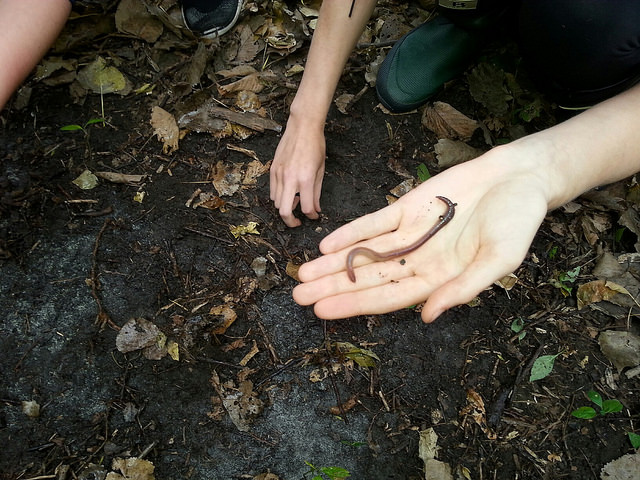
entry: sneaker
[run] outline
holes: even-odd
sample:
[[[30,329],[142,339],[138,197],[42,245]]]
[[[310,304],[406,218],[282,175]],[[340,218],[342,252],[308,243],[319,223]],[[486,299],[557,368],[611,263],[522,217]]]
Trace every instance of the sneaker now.
[[[482,17],[466,28],[453,23],[445,15],[438,15],[405,35],[392,48],[381,65],[377,78],[376,90],[381,103],[389,110],[396,113],[408,112],[426,103],[448,81],[461,74],[468,67],[483,44],[489,24],[494,25],[494,21],[487,21]],[[492,20],[497,16],[493,15],[487,16]]]
[[[242,0],[182,0],[182,12],[185,25],[193,32],[204,37],[211,38],[215,38],[228,32],[236,23],[239,17],[242,7]]]

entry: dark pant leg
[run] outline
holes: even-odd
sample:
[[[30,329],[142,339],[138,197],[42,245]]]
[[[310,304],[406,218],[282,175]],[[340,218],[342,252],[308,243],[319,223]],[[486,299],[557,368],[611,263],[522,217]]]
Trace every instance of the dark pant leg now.
[[[640,0],[523,0],[519,17],[519,38],[523,54],[532,76],[551,98],[566,106],[584,106],[596,103],[619,93],[640,80]]]

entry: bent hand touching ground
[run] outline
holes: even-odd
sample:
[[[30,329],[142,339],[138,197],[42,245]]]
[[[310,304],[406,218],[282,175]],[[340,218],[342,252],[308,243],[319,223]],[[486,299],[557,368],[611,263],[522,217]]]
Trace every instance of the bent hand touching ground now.
[[[425,301],[421,316],[425,322],[431,322],[448,308],[467,302],[485,288],[520,265],[548,209],[556,208],[593,187],[623,179],[640,170],[640,136],[637,132],[640,114],[640,84],[561,124],[492,150],[476,159],[449,169],[432,178],[388,207],[358,219],[338,229],[321,242],[320,250],[323,256],[304,265],[298,270],[301,283],[293,291],[294,300],[301,305],[315,304],[315,312],[320,318],[333,319],[365,314],[385,313]],[[444,196],[457,204],[454,217],[425,244],[401,258],[377,263],[362,254],[355,258],[356,283],[351,281],[346,272],[346,261],[349,251],[357,245],[381,252],[404,248],[425,234],[445,212],[445,206],[436,196]]]
[[[276,150],[270,172],[270,197],[283,220],[290,227],[300,226],[301,221],[292,213],[299,203],[303,214],[312,219],[318,218],[320,210],[320,200],[325,160],[324,126],[334,93],[348,57],[373,10],[377,0],[360,0],[352,6],[351,2],[332,0],[322,3],[320,14],[300,86],[291,105],[290,114],[285,132]]]
[[[270,172],[270,197],[286,225],[290,227],[299,226],[301,222],[292,212],[300,202],[301,211],[310,219],[317,219],[320,211],[320,199],[322,184],[325,168],[325,155],[324,120],[319,127],[313,128],[297,120],[292,113],[283,136],[276,150]]]

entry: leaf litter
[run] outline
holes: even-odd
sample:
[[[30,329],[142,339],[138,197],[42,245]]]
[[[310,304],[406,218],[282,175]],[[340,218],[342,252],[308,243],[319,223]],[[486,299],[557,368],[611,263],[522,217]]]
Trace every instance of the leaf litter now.
[[[165,155],[175,154],[180,148],[178,140],[196,132],[210,134],[218,139],[233,138],[244,141],[256,132],[281,131],[280,123],[273,121],[261,101],[279,84],[291,81],[302,69],[302,64],[293,58],[287,69],[248,70],[231,64],[249,62],[263,55],[265,59],[293,57],[313,30],[314,10],[305,5],[294,9],[279,2],[251,2],[246,8],[254,12],[238,24],[236,37],[202,43],[193,51],[189,32],[179,25],[175,1],[156,2],[128,0],[120,2],[116,16],[116,30],[155,44],[148,62],[157,73],[172,74],[176,88],[162,105],[170,110],[155,111],[163,118],[152,125]],[[477,141],[470,141],[477,126],[486,127],[484,142],[489,145],[507,130],[509,110],[515,107],[521,94],[515,78],[492,65],[479,65],[467,77],[473,97],[488,110],[484,119],[470,119],[446,103],[430,105],[422,111],[423,126],[445,139],[433,148],[438,162],[428,166],[444,168],[477,156],[485,147]],[[238,319],[239,306],[249,299],[272,262],[266,257],[251,256],[255,278],[243,277],[226,293],[213,287],[201,289],[199,299],[179,298],[172,305],[183,303],[187,312],[207,312],[200,318],[173,314],[175,330],[182,340],[199,335],[197,329],[203,327],[212,338],[224,334]],[[118,52],[110,58],[86,58],[80,63],[49,60],[49,65],[41,71],[41,80],[69,84],[79,100],[89,92],[107,94],[107,90],[122,94],[122,81],[129,83]],[[207,178],[218,194],[196,190],[186,206],[224,211],[222,196],[231,198],[248,188],[254,188],[258,178],[268,170],[268,164],[262,164],[254,151],[240,147],[233,150],[254,160],[247,165],[236,162],[215,161]],[[211,381],[216,394],[215,407],[219,402],[239,430],[248,432],[251,423],[264,407],[254,386],[247,378],[252,372],[248,369],[236,375],[235,379],[222,381],[215,371]],[[156,358],[158,350],[173,351],[172,359],[179,359],[178,344],[167,339],[153,323],[137,318],[126,324],[118,334],[120,351],[150,350],[150,358]],[[610,214],[587,204],[584,216],[565,230],[569,237],[586,239],[590,245],[599,245],[611,227]],[[393,21],[374,20],[361,40],[369,42],[398,37],[411,23],[404,13],[405,6],[383,1],[385,7],[400,12]],[[595,288],[601,292],[586,300],[582,306],[592,307],[625,296],[633,302],[633,295],[621,284],[605,280]],[[491,439],[496,434],[487,428],[484,402],[479,394],[470,389],[467,408],[462,411]],[[381,361],[370,349],[357,347],[348,341],[337,352],[362,367],[375,368]],[[195,109],[179,110],[177,101],[188,99],[197,83],[210,81],[216,84],[204,89],[212,100]],[[384,55],[384,48],[368,56],[364,77],[371,82]],[[633,204],[617,221],[637,234],[637,213]],[[256,222],[242,222],[230,232],[236,239],[248,234],[259,235]],[[357,99],[356,91],[339,94],[338,108],[348,115]],[[239,363],[246,367],[260,355],[258,344],[252,342]],[[543,108],[534,100],[524,114],[534,120],[543,114]],[[114,31],[96,18],[91,19],[96,34],[108,35]],[[411,177],[396,193],[400,195],[417,185]],[[612,358],[613,365],[631,366],[632,361]],[[295,277],[295,262],[287,261],[287,273]],[[141,93],[153,91],[157,86],[136,85]],[[75,40],[63,35],[58,43],[69,45]],[[177,54],[165,56],[159,52],[174,48]],[[114,463],[112,468],[127,478],[127,473]],[[123,183],[138,183],[122,174]],[[89,65],[93,68],[77,71],[78,65]],[[531,279],[524,275],[521,287]],[[181,66],[187,57],[194,60]],[[533,328],[535,335],[545,335]],[[246,347],[241,341],[236,348]],[[457,127],[461,118],[463,127]],[[460,478],[469,478],[460,472]]]

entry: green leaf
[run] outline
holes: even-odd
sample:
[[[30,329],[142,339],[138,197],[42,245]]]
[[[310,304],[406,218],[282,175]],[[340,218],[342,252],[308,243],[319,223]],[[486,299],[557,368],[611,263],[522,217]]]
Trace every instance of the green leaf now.
[[[632,432],[628,432],[628,436],[630,441],[633,448],[636,449],[640,448],[640,435]]]
[[[554,355],[547,355],[541,356],[537,358],[532,367],[529,381],[531,382],[542,379],[548,376],[551,372],[553,368],[555,359],[559,354]]]
[[[622,411],[623,405],[618,400],[614,399],[610,399],[604,401],[602,405],[602,409],[600,414],[603,415],[610,413],[616,413]]]
[[[325,480],[319,475],[315,476],[311,479],[314,480]]]
[[[594,418],[597,414],[597,412],[591,407],[583,406],[571,412],[571,415],[577,418],[588,419]]]
[[[549,250],[548,255],[549,259],[554,259],[557,254],[558,250],[558,246],[554,246]]]
[[[621,227],[616,230],[614,234],[614,239],[616,243],[620,243],[621,240],[625,231],[625,227]]]
[[[521,332],[524,327],[524,319],[520,318],[516,318],[512,323],[510,328],[514,333],[518,333]]]
[[[427,180],[431,177],[431,175],[427,167],[424,163],[422,163],[418,165],[417,170],[417,175],[420,182],[423,182]]]
[[[587,395],[590,400],[601,408],[603,407],[603,401],[601,396],[598,392],[591,390],[587,393]]]
[[[353,441],[342,440],[341,443],[348,446],[355,447],[365,446],[366,444],[366,442]]]
[[[350,476],[349,471],[339,467],[324,467],[320,469],[324,474],[328,476],[333,480],[339,478],[345,478]]]
[[[102,118],[93,118],[86,122],[85,127],[94,124],[99,123],[103,123],[106,121]]]
[[[60,128],[61,131],[74,131],[83,130],[83,127],[79,125],[75,124],[70,124],[72,125],[67,125]]]

